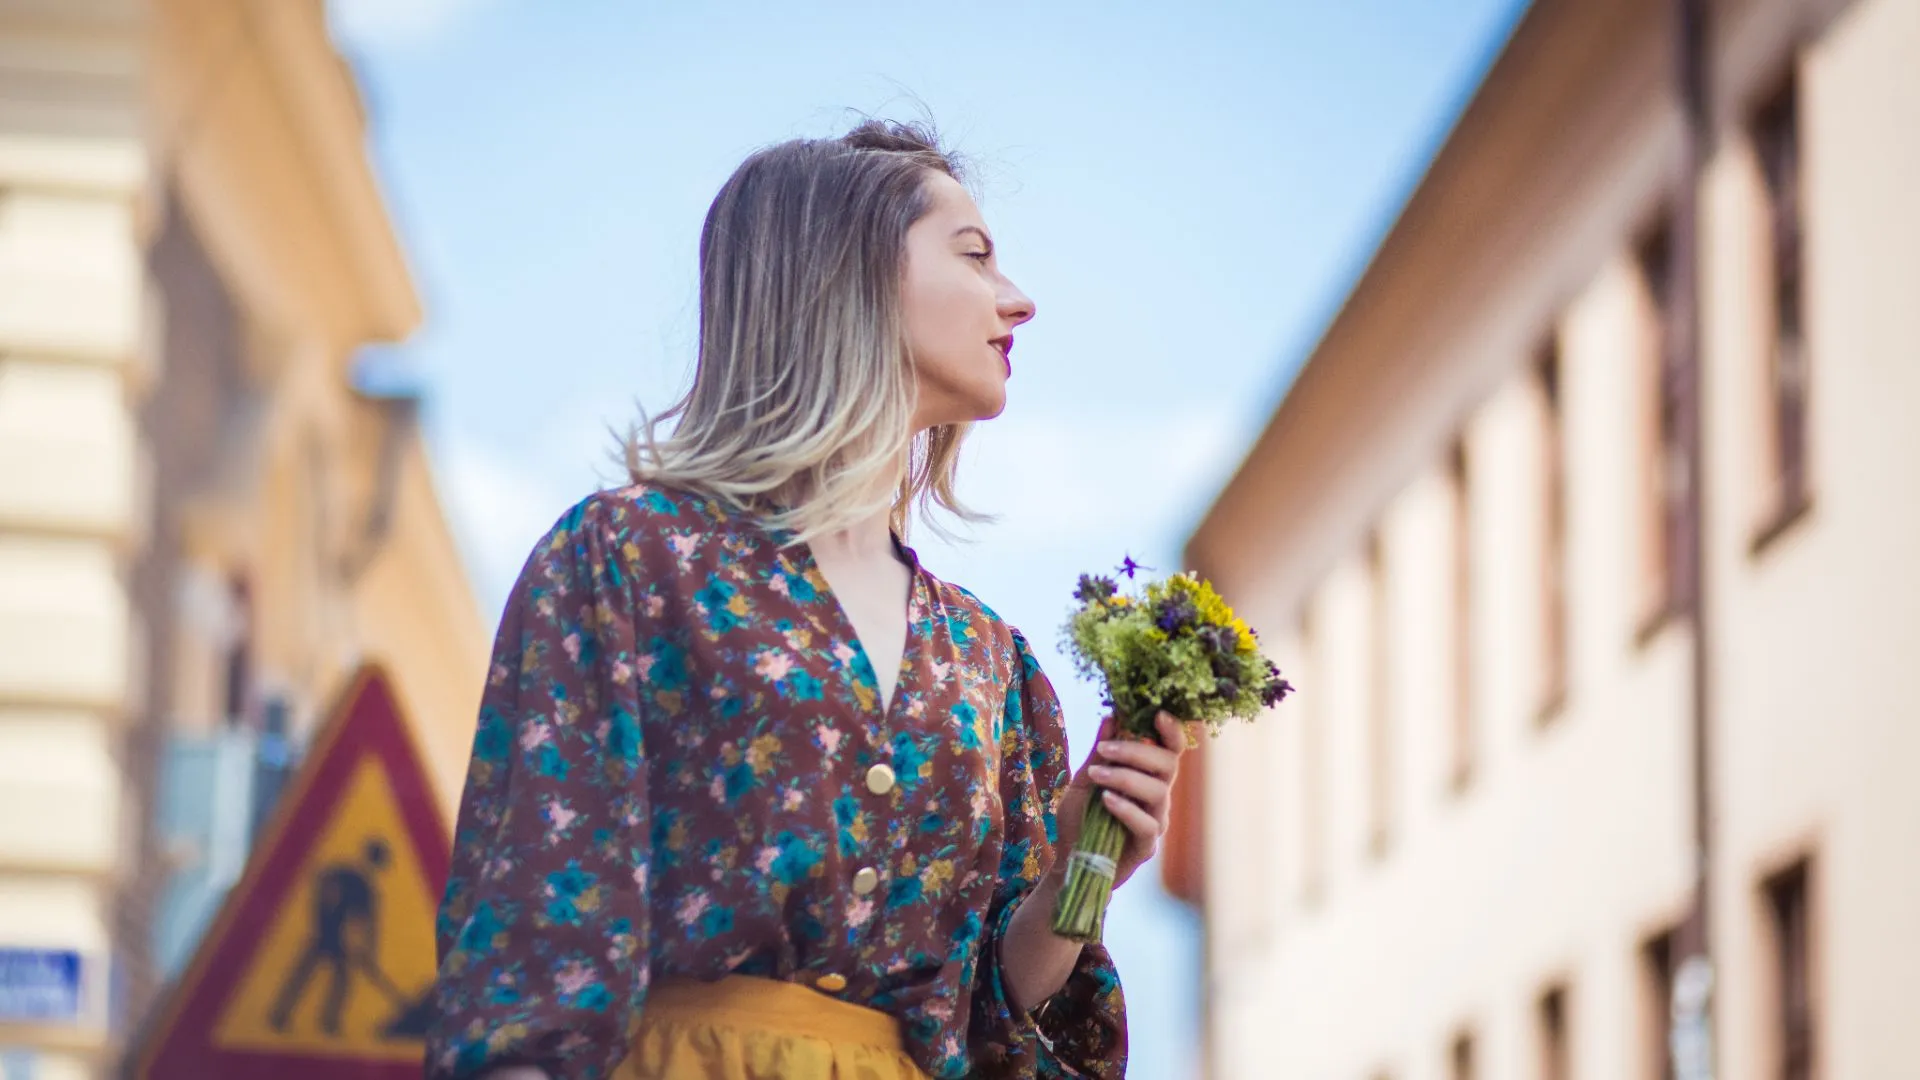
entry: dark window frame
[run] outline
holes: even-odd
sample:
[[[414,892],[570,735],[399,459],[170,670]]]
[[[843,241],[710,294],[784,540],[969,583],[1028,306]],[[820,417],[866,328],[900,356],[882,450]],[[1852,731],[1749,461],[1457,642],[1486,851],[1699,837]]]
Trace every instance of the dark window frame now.
[[[1811,504],[1809,467],[1811,364],[1806,322],[1804,151],[1799,81],[1791,65],[1776,87],[1753,109],[1746,130],[1758,162],[1767,206],[1769,275],[1767,355],[1764,359],[1771,458],[1769,462],[1770,500],[1750,544],[1757,555],[1805,515]]]
[[[1559,714],[1566,700],[1571,662],[1571,631],[1568,598],[1568,495],[1563,381],[1564,365],[1557,334],[1549,333],[1543,340],[1535,360],[1534,373],[1541,409],[1543,452],[1541,585],[1541,626],[1545,652],[1537,720],[1544,725]]]
[[[1816,951],[1812,861],[1802,858],[1769,876],[1761,883],[1761,897],[1767,916],[1773,965],[1774,1075],[1780,1080],[1813,1080],[1818,1046],[1818,1015],[1815,1005]]]
[[[1373,858],[1383,858],[1392,848],[1394,813],[1392,725],[1392,650],[1389,639],[1388,617],[1390,609],[1389,576],[1383,526],[1377,525],[1367,534],[1366,555],[1369,596],[1368,641],[1368,673],[1372,688],[1368,704],[1368,851]]]
[[[1570,992],[1566,983],[1555,983],[1547,987],[1538,997],[1535,1010],[1541,1080],[1572,1080],[1572,1042],[1569,1017]]]
[[[1674,979],[1677,969],[1677,933],[1670,929],[1654,935],[1644,942],[1640,951],[1640,962],[1647,1041],[1644,1075],[1648,1080],[1674,1080],[1674,1069],[1668,1042]]]
[[[1472,782],[1476,766],[1474,708],[1474,590],[1471,462],[1464,434],[1455,438],[1448,449],[1448,473],[1452,537],[1452,653],[1454,688],[1450,783],[1454,792],[1464,791]]]
[[[1648,457],[1644,474],[1646,527],[1653,535],[1642,538],[1643,558],[1649,561],[1643,585],[1649,590],[1636,640],[1644,646],[1668,623],[1685,614],[1693,583],[1688,580],[1687,543],[1698,534],[1687,492],[1689,462],[1682,442],[1684,397],[1674,309],[1674,221],[1670,210],[1663,210],[1636,246],[1636,262],[1650,302],[1655,346],[1648,372],[1653,426],[1645,451]]]
[[[1449,1080],[1476,1080],[1478,1063],[1477,1042],[1473,1031],[1469,1028],[1463,1027],[1456,1032],[1449,1045],[1448,1062],[1448,1072]]]

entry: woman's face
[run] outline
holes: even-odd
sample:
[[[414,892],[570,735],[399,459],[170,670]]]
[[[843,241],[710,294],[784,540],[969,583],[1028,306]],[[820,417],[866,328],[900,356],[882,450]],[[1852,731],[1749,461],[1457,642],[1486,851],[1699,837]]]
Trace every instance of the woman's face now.
[[[1000,272],[989,233],[973,200],[960,183],[942,173],[929,172],[926,182],[932,208],[907,233],[903,296],[905,331],[919,386],[914,429],[988,419],[1004,409],[1014,328],[1034,317],[1034,303]]]

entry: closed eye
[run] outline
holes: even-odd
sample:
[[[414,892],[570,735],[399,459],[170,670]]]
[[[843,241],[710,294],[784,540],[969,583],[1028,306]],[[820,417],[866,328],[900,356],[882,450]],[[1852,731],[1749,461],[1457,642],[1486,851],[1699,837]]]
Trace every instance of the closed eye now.
[[[989,250],[988,251],[968,252],[964,253],[966,257],[983,262],[991,259],[993,253]]]

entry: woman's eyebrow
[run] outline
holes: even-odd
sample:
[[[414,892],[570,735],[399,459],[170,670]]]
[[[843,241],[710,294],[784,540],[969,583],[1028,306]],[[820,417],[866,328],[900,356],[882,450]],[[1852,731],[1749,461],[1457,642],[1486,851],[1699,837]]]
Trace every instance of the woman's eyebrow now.
[[[977,226],[971,225],[964,225],[955,231],[954,238],[970,232],[977,236],[990,252],[993,247],[993,242],[984,230]]]

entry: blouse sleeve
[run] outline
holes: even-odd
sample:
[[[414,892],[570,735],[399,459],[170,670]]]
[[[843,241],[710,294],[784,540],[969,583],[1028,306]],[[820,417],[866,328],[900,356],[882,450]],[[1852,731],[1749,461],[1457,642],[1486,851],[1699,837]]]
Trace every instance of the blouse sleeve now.
[[[438,970],[427,1052],[428,1078],[467,1078],[509,1064],[537,1065],[556,1080],[602,1080],[627,1053],[648,987],[648,813],[634,662],[633,548],[620,533],[621,515],[596,498],[572,508],[536,547],[511,594],[498,629],[456,830],[451,872],[437,923]]]
[[[1117,1080],[1124,1076],[1127,1052],[1125,1008],[1117,972],[1104,944],[1088,943],[1063,988],[1030,1014],[1014,1003],[1006,992],[998,949],[1016,907],[1053,863],[1056,832],[1055,808],[1071,774],[1059,701],[1024,637],[1015,631],[1017,685],[1005,704],[1000,784],[1005,816],[1006,843],[970,1004],[969,1049],[980,1076],[998,1078],[1090,1077]]]

